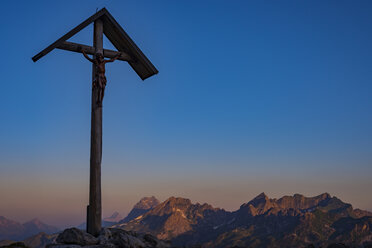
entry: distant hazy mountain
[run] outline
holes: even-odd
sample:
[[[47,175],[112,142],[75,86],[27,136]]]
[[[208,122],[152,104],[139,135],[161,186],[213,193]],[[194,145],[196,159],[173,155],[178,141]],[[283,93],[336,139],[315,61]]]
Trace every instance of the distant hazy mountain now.
[[[237,211],[229,212],[222,209],[215,208],[207,204],[193,204],[188,199],[172,197],[136,217],[126,218],[131,220],[115,225],[124,229],[150,233],[161,239],[171,240],[175,246],[201,244],[205,247],[268,247],[272,248],[279,247],[297,248],[312,244],[325,247],[331,243],[361,244],[372,239],[372,216],[370,212],[352,208],[352,205],[343,202],[339,199],[326,193],[313,197],[308,197],[298,194],[291,196],[285,196],[279,199],[270,199],[263,193],[243,205]]]
[[[112,222],[116,223],[123,219],[123,218],[118,212],[114,212],[110,217],[107,217],[103,219],[103,221],[108,222]]]
[[[15,221],[4,218],[6,217],[0,216],[0,240],[10,239],[11,240],[15,240],[19,238],[24,232],[24,228],[23,225]]]
[[[24,237],[27,238],[38,233],[42,233],[51,234],[57,233],[59,230],[58,228],[50,225],[48,225],[40,221],[40,220],[36,218],[32,220],[23,224],[25,231]]]
[[[23,224],[21,224],[15,221],[7,219],[4,217],[0,216],[0,240],[15,240],[17,241],[22,240],[38,233],[43,232],[50,234],[58,232],[59,230],[58,228],[46,224],[37,219],[32,220]]]
[[[117,212],[115,212],[109,217],[105,217],[107,218],[102,219],[102,227],[109,227],[118,223],[120,223],[118,222],[124,218]],[[86,230],[86,222],[85,222],[76,227],[82,230]]]
[[[130,213],[129,213],[127,217],[120,221],[120,223],[125,223],[130,221],[144,214],[155,207],[160,203],[154,196],[150,196],[152,197],[145,197],[143,198],[136,204],[134,206]]]

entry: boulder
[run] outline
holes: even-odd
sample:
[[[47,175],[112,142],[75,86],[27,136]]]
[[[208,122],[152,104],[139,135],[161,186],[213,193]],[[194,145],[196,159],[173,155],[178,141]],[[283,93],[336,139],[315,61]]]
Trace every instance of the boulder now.
[[[99,240],[92,235],[77,228],[68,228],[70,229],[66,229],[60,234],[59,235],[56,240],[58,243],[65,244],[72,244],[84,246],[90,245],[94,245],[98,244]]]
[[[149,234],[141,234],[131,231],[126,231],[122,229],[114,228],[103,228],[97,238],[79,229],[75,228],[71,228],[65,230],[56,238],[57,244],[51,244],[46,247],[49,248],[167,248],[171,247],[169,243],[159,240],[155,237]]]
[[[45,246],[47,247],[45,248],[80,248],[83,246],[71,244],[49,244]]]
[[[335,244],[331,244],[326,248],[350,248],[344,244],[340,243],[333,243]]]
[[[27,246],[22,242],[15,242],[8,244],[9,245],[0,246],[0,248],[28,248],[28,246]]]

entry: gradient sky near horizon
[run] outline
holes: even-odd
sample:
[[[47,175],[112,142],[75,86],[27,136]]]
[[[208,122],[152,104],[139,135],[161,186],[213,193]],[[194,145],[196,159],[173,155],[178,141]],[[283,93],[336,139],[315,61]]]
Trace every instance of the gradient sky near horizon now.
[[[125,62],[116,62],[106,66],[108,82],[104,102],[102,180],[104,217],[117,210],[124,216],[141,197],[154,195],[162,201],[171,196],[187,197],[193,201],[233,210],[262,192],[273,198],[300,193],[310,197],[327,191],[356,207],[372,211],[372,45],[372,1],[145,1],[3,1],[0,19],[2,56],[1,63],[0,134],[0,215],[22,222],[37,217],[47,223],[61,227],[79,224],[85,220],[85,211],[88,200],[90,125],[91,64],[79,54],[56,49],[35,64],[30,58],[102,7],[106,7],[158,69],[159,74],[143,82]],[[92,25],[70,40],[86,44],[92,43]],[[105,39],[104,46],[113,49],[112,45]]]

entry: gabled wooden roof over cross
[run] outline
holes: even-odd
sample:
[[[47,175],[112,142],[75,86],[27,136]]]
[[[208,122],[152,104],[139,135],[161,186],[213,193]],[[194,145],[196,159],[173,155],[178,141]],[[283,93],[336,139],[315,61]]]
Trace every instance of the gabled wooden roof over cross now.
[[[95,48],[90,46],[69,42],[66,41],[87,26],[99,19],[103,21],[103,32],[121,55],[117,60],[127,61],[137,74],[143,80],[153,75],[158,73],[158,71],[154,66],[142,52],[128,35],[108,11],[105,7],[91,16],[53,43],[32,58],[33,61],[35,62],[56,48],[76,52],[81,52],[82,49],[88,54],[94,55],[95,51]],[[104,49],[103,52],[105,57],[112,58],[116,56],[117,52],[112,50]]]

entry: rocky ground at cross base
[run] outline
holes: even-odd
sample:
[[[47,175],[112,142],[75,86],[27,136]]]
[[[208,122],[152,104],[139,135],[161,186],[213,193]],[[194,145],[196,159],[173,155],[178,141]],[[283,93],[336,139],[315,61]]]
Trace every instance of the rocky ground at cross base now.
[[[103,228],[101,232],[98,237],[94,237],[94,236],[86,232],[76,228],[71,228],[63,231],[56,239],[56,243],[47,245],[46,248],[78,248],[82,247],[87,248],[118,248],[116,247],[125,248],[167,248],[172,246],[168,243],[160,240],[149,234],[142,234],[131,231],[126,231],[121,229],[115,228]]]

